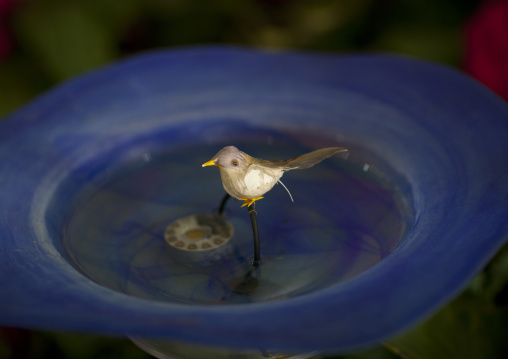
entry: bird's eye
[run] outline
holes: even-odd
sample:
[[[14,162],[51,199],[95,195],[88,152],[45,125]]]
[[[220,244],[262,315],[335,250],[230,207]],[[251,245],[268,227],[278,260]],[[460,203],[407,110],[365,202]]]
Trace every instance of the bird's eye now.
[[[233,166],[238,166],[238,161],[236,160],[232,160],[231,163]]]

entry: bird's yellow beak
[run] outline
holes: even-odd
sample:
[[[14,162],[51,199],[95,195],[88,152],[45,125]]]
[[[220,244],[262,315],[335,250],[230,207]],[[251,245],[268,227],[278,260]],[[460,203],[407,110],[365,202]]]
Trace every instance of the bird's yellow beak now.
[[[218,165],[216,163],[216,159],[213,159],[203,164],[202,167],[210,166],[214,165]]]

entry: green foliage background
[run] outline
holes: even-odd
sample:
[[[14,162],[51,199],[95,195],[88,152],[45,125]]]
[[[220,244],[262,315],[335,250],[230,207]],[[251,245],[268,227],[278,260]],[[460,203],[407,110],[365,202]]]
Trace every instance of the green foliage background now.
[[[14,43],[11,55],[0,63],[0,117],[6,115],[46,90],[66,80],[129,55],[148,50],[207,44],[226,44],[268,49],[331,52],[335,53],[376,51],[398,53],[439,62],[460,68],[464,51],[463,25],[479,5],[480,0],[314,0],[274,1],[250,0],[25,0],[18,2],[7,20]],[[352,359],[367,359],[504,358],[507,352],[508,324],[508,246],[500,252],[461,295],[422,324],[397,337],[368,350],[335,358]],[[150,357],[126,339],[97,337],[93,335],[29,331],[24,333],[26,345],[20,353],[0,341],[0,358],[119,358],[134,359]]]
[[[62,81],[137,52],[153,49],[205,44],[227,44],[260,48],[334,52],[365,51],[395,52],[432,60],[460,67],[463,40],[461,30],[465,20],[477,7],[479,0],[256,0],[17,0],[8,20],[14,42],[13,54],[0,63],[0,116],[7,114],[42,92]]]

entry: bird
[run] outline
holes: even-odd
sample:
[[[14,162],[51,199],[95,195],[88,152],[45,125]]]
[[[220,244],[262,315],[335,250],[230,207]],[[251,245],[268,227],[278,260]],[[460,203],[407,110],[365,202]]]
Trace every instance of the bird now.
[[[349,151],[341,147],[332,147],[320,149],[286,160],[278,160],[272,161],[255,158],[241,151],[236,146],[227,146],[222,149],[210,160],[202,165],[202,167],[211,166],[217,166],[220,170],[221,179],[225,190],[232,197],[243,201],[242,207],[246,206],[249,207],[256,201],[265,197],[262,196],[272,189],[276,183],[280,183],[286,190],[293,201],[291,194],[287,188],[280,180],[284,173],[291,170],[309,168],[332,156],[337,153]]]

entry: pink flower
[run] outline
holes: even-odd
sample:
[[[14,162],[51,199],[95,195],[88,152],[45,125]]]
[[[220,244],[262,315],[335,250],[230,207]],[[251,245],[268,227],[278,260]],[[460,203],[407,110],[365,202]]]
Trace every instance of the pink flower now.
[[[16,0],[0,0],[0,14],[7,12],[11,9]]]
[[[11,11],[16,0],[0,0],[0,61],[4,59],[8,56],[10,52],[12,47],[12,43],[8,23],[8,18]]]
[[[497,93],[508,101],[508,0],[498,0],[496,1],[488,1],[483,4],[468,22],[466,26],[466,39],[465,70],[474,77]]]

